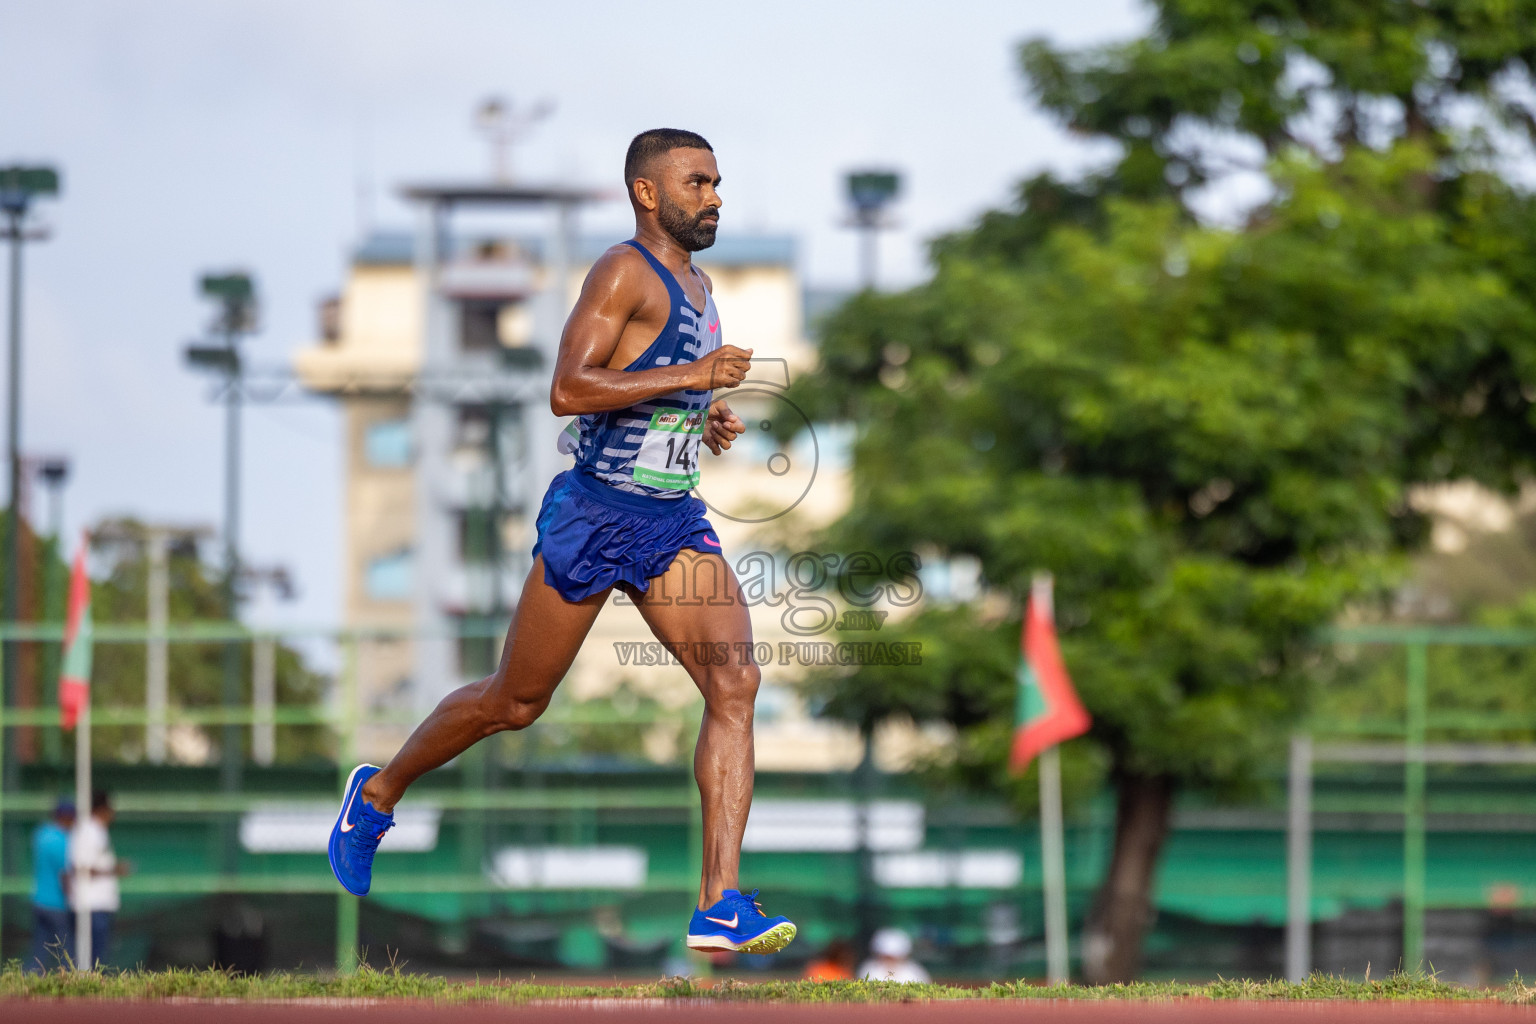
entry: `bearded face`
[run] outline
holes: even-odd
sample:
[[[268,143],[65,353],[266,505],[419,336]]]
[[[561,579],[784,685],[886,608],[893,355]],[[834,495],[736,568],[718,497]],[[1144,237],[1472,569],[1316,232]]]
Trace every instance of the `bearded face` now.
[[[709,204],[695,214],[691,214],[672,200],[665,189],[658,189],[657,215],[660,226],[684,249],[693,253],[714,245],[718,224],[719,208]]]

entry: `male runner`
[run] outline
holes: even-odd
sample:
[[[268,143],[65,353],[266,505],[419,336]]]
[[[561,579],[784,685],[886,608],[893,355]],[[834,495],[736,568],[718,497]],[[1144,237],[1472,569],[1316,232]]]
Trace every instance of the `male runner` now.
[[[689,493],[698,482],[698,445],[720,455],[746,427],[711,390],[738,386],[749,370],[751,351],[723,344],[709,278],[691,264],[691,253],[713,245],[718,224],[720,175],[709,142],[693,132],[659,128],[636,136],[626,155],[625,178],[636,219],[635,238],[610,248],[590,271],[562,336],[550,397],[554,414],[579,416],[575,468],[554,477],[539,513],[534,558],[495,674],[447,695],[383,769],[361,764],[350,775],[329,847],[330,863],[344,889],[360,896],[369,892],[373,857],[396,804],[414,781],[493,733],[526,728],[542,714],[613,587],[630,594],[654,635],[676,652],[706,701],[693,764],[703,811],[703,876],[686,941],[691,948],[771,953],[790,943],[797,929],[787,918],[765,916],[753,897],[739,891],[739,854],[754,784],[753,711],[760,673],[753,663],[712,664],[696,655],[724,642],[728,651],[752,650],[748,610],[701,500]],[[688,604],[668,600],[689,588]]]

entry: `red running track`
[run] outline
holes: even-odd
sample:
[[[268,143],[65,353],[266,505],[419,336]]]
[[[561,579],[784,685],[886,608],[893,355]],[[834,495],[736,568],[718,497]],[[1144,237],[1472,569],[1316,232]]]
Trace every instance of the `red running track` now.
[[[544,1024],[621,1019],[646,1024],[867,1024],[985,1024],[1055,1022],[1071,1024],[1215,1024],[1276,1024],[1338,1021],[1351,1024],[1437,1024],[1441,1022],[1536,1021],[1536,1007],[1504,1005],[1496,1002],[1394,1003],[1184,1001],[1163,1003],[1022,1001],[965,1001],[870,1005],[742,1005],[700,1000],[588,1000],[554,1001],[517,1006],[447,1006],[422,1003],[343,1001],[232,1003],[211,1001],[117,1002],[75,1000],[0,1000],[0,1022],[7,1024],[325,1024]]]

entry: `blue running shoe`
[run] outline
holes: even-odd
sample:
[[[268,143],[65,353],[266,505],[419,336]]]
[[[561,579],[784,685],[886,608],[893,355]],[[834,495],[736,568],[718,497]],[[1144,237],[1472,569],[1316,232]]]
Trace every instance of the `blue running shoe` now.
[[[361,787],[381,768],[363,763],[356,767],[348,778],[339,815],[329,840],[329,860],[335,876],[345,890],[357,896],[366,896],[370,889],[372,863],[381,838],[394,824],[394,815],[381,813],[360,796]]]
[[[689,925],[686,943],[689,948],[697,950],[724,950],[760,954],[774,953],[788,945],[797,933],[796,925],[783,916],[765,917],[756,901],[758,890],[745,895],[734,889],[726,889],[721,900],[706,910],[695,910]]]

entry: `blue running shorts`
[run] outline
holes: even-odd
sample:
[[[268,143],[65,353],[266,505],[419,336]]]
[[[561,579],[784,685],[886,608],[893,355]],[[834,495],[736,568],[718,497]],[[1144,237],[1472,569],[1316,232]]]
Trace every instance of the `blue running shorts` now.
[[[706,516],[705,502],[692,495],[677,499],[665,499],[619,491],[573,468],[557,475],[546,492],[536,523],[538,536],[532,555],[544,555],[544,580],[566,600],[574,603],[615,585],[633,597],[648,590],[651,579],[664,573],[682,549],[721,554],[721,543]]]

